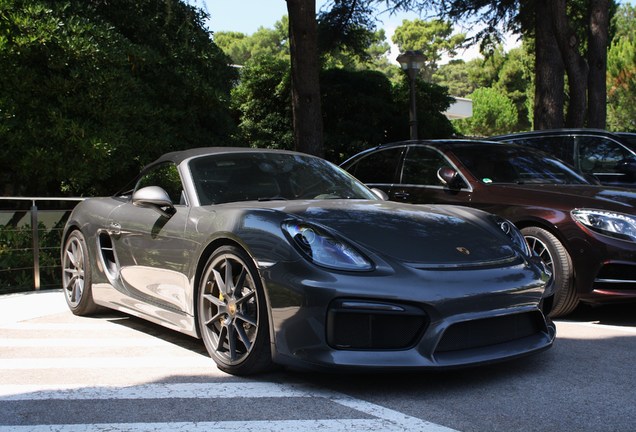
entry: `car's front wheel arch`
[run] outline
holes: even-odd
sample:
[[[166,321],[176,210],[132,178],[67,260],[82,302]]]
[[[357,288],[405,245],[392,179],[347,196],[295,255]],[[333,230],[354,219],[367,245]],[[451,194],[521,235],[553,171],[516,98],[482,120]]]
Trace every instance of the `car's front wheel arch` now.
[[[93,299],[92,288],[92,277],[93,267],[86,237],[79,228],[72,228],[67,230],[66,234],[63,239],[61,252],[62,286],[67,304],[72,313],[76,315],[89,315],[97,312],[98,308]]]
[[[234,374],[245,375],[266,370],[271,367],[271,353],[273,348],[270,343],[273,339],[271,322],[271,310],[264,282],[253,258],[242,245],[228,238],[223,238],[210,243],[203,252],[198,264],[194,286],[195,291],[193,296],[197,336],[203,340],[211,356],[222,370]],[[206,312],[210,307],[215,308],[214,303],[210,302],[211,293],[206,291],[211,279],[213,285],[215,281],[210,268],[220,266],[220,259],[229,259],[235,265],[244,267],[248,277],[254,281],[250,284],[246,284],[252,286],[259,320],[257,335],[254,341],[254,354],[250,359],[251,349],[242,365],[223,364],[223,359],[216,358],[210,343],[220,344],[220,335],[211,335],[212,327],[205,323],[211,319],[210,313]],[[216,276],[224,280],[228,275],[220,270]],[[214,296],[215,303],[219,301],[218,296],[219,292],[215,291]],[[221,313],[221,308],[217,308],[215,313]],[[259,360],[259,356],[267,357]],[[221,281],[227,284],[228,280]],[[204,305],[207,300],[208,306]],[[225,300],[221,298],[221,303]]]
[[[239,243],[229,238],[218,238],[208,244],[202,252],[198,260],[193,286],[194,288],[193,296],[195,316],[195,322],[197,334],[197,337],[201,338],[199,327],[198,307],[199,292],[202,279],[206,264],[213,253],[222,246],[233,246],[241,249],[245,251],[245,248]]]

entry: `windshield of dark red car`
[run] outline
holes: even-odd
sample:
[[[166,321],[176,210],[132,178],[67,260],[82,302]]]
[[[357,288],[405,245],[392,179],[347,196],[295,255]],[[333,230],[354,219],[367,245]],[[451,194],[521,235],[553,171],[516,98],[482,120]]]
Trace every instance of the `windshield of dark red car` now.
[[[369,189],[350,175],[334,165],[322,159],[313,157],[294,154],[266,152],[209,155],[192,159],[189,164],[193,180],[201,205],[217,204],[230,202],[305,199],[378,199]]]
[[[486,184],[496,183],[537,184],[590,184],[588,180],[561,161],[539,151],[505,144],[487,144],[483,145],[458,146],[453,148],[453,153],[470,172],[480,181]]]

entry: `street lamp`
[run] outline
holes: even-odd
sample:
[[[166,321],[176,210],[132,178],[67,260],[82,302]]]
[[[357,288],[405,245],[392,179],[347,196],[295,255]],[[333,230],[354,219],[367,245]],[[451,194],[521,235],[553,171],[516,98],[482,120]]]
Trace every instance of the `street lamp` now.
[[[424,64],[426,58],[421,51],[409,51],[399,54],[396,60],[400,63],[402,69],[408,72],[410,92],[409,125],[410,125],[410,137],[413,141],[417,139],[417,124],[416,101],[416,78],[419,71]]]

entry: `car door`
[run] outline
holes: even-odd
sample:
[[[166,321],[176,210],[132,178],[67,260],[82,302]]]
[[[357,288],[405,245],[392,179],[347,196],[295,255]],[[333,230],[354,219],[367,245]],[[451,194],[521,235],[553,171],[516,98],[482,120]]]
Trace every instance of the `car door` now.
[[[460,173],[458,181],[463,185],[459,188],[450,188],[445,185],[438,176],[438,169],[447,167],[457,169],[440,151],[430,147],[418,145],[408,146],[403,159],[403,163],[399,175],[399,180],[391,189],[389,196],[391,200],[422,204],[463,204],[469,201],[472,191],[468,183]]]
[[[167,191],[174,204],[174,209],[163,213],[156,208],[136,205],[130,200],[113,211],[108,222],[110,235],[119,266],[119,279],[131,297],[161,308],[182,311],[189,311],[191,303],[188,274],[192,256],[192,251],[196,249],[186,237],[185,230],[190,210],[184,195],[177,169],[173,164],[164,164],[149,171],[142,176],[136,186],[135,191],[148,186],[158,186]]]

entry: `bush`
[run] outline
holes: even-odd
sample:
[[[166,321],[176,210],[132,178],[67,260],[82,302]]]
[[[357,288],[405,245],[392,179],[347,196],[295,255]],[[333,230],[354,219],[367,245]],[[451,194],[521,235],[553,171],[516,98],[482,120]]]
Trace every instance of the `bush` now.
[[[9,225],[0,225],[0,294],[23,291],[29,291],[34,289],[33,233],[30,224],[18,227]],[[60,247],[62,228],[56,227],[48,229],[41,222],[38,226],[39,247],[40,283],[41,288],[61,288]]]

